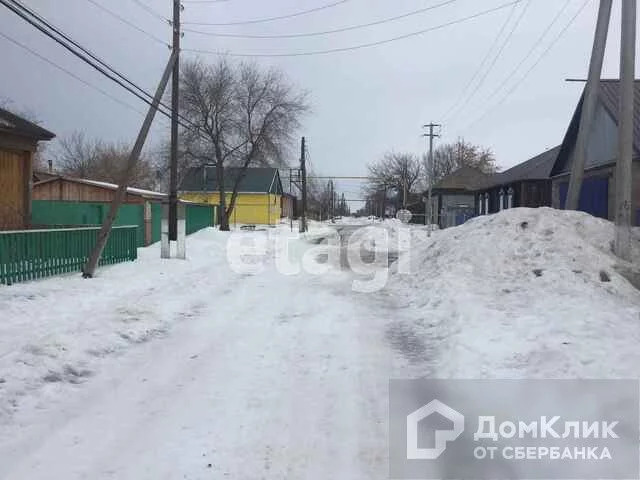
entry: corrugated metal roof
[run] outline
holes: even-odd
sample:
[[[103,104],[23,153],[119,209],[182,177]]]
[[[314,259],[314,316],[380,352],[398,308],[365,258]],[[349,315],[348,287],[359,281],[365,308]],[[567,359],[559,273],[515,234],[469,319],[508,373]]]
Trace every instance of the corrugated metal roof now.
[[[245,175],[239,182],[239,193],[282,193],[282,186],[277,168],[263,167],[246,168]],[[194,167],[188,170],[180,187],[180,191],[191,192],[215,192],[219,190],[215,166],[202,166],[200,167]],[[226,191],[231,191],[236,181],[242,172],[242,168],[229,167],[224,168],[224,185]]]
[[[7,110],[0,108],[0,132],[4,132],[37,140],[50,140],[54,138],[55,134]]]

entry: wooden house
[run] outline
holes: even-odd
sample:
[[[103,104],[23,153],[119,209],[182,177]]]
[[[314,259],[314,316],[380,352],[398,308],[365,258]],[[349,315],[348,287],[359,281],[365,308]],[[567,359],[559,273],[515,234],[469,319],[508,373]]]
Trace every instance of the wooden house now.
[[[620,92],[618,80],[600,80],[595,116],[588,136],[585,154],[585,173],[579,199],[579,209],[598,217],[613,220],[615,211],[615,167],[618,150],[618,127]],[[580,121],[583,98],[577,106],[561,146],[551,173],[552,179],[552,205],[556,208],[564,208],[566,200],[574,152]],[[633,152],[632,181],[632,221],[636,226],[640,225],[640,80],[636,80],[634,92]]]
[[[243,176],[240,168],[227,167],[224,171],[224,182],[226,202],[227,207],[231,200],[232,190],[237,179],[240,178],[236,203],[235,207],[229,219],[229,223],[276,225],[282,217],[282,203],[283,189],[279,173],[277,168],[262,167],[246,169]],[[220,201],[219,188],[215,166],[204,166],[191,168],[186,174],[181,184],[179,196],[183,200],[199,203],[219,205]]]
[[[31,122],[4,109],[0,109],[0,230],[10,230],[27,228],[30,224],[31,212],[33,160],[39,142],[51,140],[56,135]]]
[[[441,229],[459,225],[476,215],[475,200],[475,192],[488,182],[489,176],[480,170],[469,166],[464,166],[444,177],[433,186],[431,199],[432,205],[431,210],[433,215],[432,224],[437,224]]]
[[[505,209],[521,207],[535,208],[546,206],[551,206],[551,183],[550,174],[559,152],[560,147],[554,147],[505,171],[488,176],[486,181],[482,187],[476,191],[476,210],[479,215],[495,213]]]

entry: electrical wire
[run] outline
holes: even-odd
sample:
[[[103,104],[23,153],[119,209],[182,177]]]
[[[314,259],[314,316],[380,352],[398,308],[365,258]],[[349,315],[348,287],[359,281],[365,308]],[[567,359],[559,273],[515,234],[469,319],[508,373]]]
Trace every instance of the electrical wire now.
[[[300,11],[290,14],[259,19],[240,21],[221,23],[193,22],[183,22],[183,25],[218,26],[243,25],[265,23],[280,20],[293,18],[324,10],[338,6],[346,3],[351,0],[340,0],[335,2],[311,9]],[[139,0],[135,0],[133,1],[139,2]]]
[[[172,23],[169,19],[162,15],[158,13],[150,7],[148,6],[140,0],[131,0],[137,5],[148,13],[155,18],[158,19],[164,23],[168,23],[170,24]]]
[[[8,8],[21,18],[36,28],[77,57],[125,89],[150,106],[154,105],[154,96],[130,80],[77,42],[72,39],[37,13],[23,5],[17,0],[0,0],[0,3]],[[178,124],[186,129],[195,128],[199,133],[199,127],[184,117],[178,114]],[[157,111],[170,119],[172,108],[162,102],[158,102]]]
[[[456,117],[464,106],[474,95],[487,77],[488,73],[494,65],[502,50],[500,48],[498,53],[494,58],[492,64],[477,84],[475,89],[467,96],[466,95],[470,88],[483,71],[485,66],[492,56],[494,50],[516,11],[518,5],[516,3],[504,22],[486,54],[473,74],[465,86],[460,96],[441,118],[443,122],[447,122],[449,118]],[[528,0],[526,6],[522,11],[510,33],[506,38],[507,42],[522,18],[527,9],[530,4],[530,0]]]
[[[368,23],[361,24],[329,30],[305,33],[287,34],[261,35],[207,32],[200,30],[188,28],[182,28],[183,31],[207,36],[218,37],[256,39],[272,39],[295,38],[309,37],[326,35],[345,32],[383,24],[410,17],[454,3],[459,0],[448,0],[438,4],[415,10],[399,15]]]
[[[77,51],[63,40],[67,40],[83,52],[88,52],[88,51],[54,27],[36,13],[30,10],[26,7],[16,0],[0,0],[0,4],[4,5],[21,18],[36,28],[77,57],[94,68],[102,74],[122,87],[150,106],[154,105],[153,97],[148,92],[137,86],[123,75],[113,70],[115,76],[110,73],[103,68],[106,64],[100,63],[99,59],[93,59],[82,53]],[[164,103],[161,102],[155,107],[158,112],[168,118],[171,118],[171,108],[166,106]],[[202,135],[199,127],[180,115],[179,118],[191,124],[195,129],[196,133]],[[184,128],[189,129],[191,128],[178,120],[178,124]],[[30,15],[46,26],[41,25],[28,16]],[[58,34],[62,39],[52,34],[50,30]],[[139,89],[141,93],[137,92],[132,86],[134,86]],[[162,109],[161,106],[168,108],[168,112]],[[24,13],[26,11],[28,15]]]
[[[496,96],[499,92],[517,73],[522,65],[525,63],[544,40],[553,27],[570,4],[570,0],[566,0],[564,4],[556,14],[549,25],[545,29],[529,50],[517,65],[497,87],[487,99],[490,100]]]
[[[352,51],[381,45],[425,34],[426,33],[444,28],[480,17],[511,6],[522,0],[514,0],[493,8],[479,12],[475,14],[422,30],[402,35],[379,41],[371,42],[345,47],[322,50],[291,53],[281,53],[265,54],[259,53],[253,54],[229,53],[200,49],[184,48],[183,51],[195,53],[216,55],[232,57],[292,57],[320,55]]]
[[[0,0],[1,3],[23,19],[70,52],[101,73],[122,86],[130,92],[151,106],[153,96],[102,60],[90,51],[79,44],[36,12],[28,8],[17,0]]]
[[[165,41],[159,38],[153,34],[141,28],[120,15],[114,12],[93,0],[86,0],[97,8],[139,32],[143,34],[149,38],[157,42],[170,47],[170,45]]]
[[[29,47],[1,32],[0,33],[0,37],[1,37],[18,47],[30,53],[36,57],[52,66],[78,81],[100,93],[104,96],[121,105],[143,116],[145,115],[145,113],[128,103],[112,95],[104,90],[85,80],[69,70],[63,67],[37,52]]]
[[[589,3],[592,0],[585,0],[577,12],[573,15],[569,21],[541,54],[538,58],[525,73],[520,80],[513,85],[511,89],[507,91],[500,101],[488,109],[481,115],[461,130],[466,131],[484,119],[490,113],[504,103],[524,82],[529,75],[539,64],[544,58],[564,35]]]

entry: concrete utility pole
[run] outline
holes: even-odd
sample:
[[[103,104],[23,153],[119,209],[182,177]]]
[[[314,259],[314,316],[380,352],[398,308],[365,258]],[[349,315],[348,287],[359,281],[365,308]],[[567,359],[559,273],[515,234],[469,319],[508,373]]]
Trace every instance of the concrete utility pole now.
[[[152,123],[169,80],[170,75],[177,59],[174,51],[171,56],[168,62],[154,96],[135,143],[129,156],[125,172],[112,201],[109,212],[99,233],[95,247],[91,253],[87,262],[83,269],[83,278],[89,278],[93,277],[97,265],[108,240],[114,222],[118,212],[119,208],[126,198],[127,189],[131,173],[134,171]]]
[[[329,181],[330,192],[330,196],[329,209],[330,213],[329,218],[331,222],[335,221],[333,220],[335,215],[334,195],[335,196],[333,180]]]
[[[173,70],[172,81],[171,106],[172,110],[171,119],[171,136],[170,169],[169,208],[169,238],[174,241],[177,240],[177,206],[178,202],[177,187],[178,145],[179,96],[180,48],[180,15],[182,6],[179,0],[173,0],[173,35],[172,52],[176,59]]]
[[[302,137],[301,142],[301,155],[300,162],[301,166],[302,182],[302,210],[300,219],[299,232],[302,233],[307,231],[307,221],[306,217],[307,205],[307,185],[306,162],[306,144],[305,137]]]
[[[608,33],[612,4],[612,0],[600,0],[600,3],[587,81],[584,92],[579,128],[573,156],[572,167],[565,207],[568,210],[577,210],[579,205],[580,192],[584,175],[586,145],[595,113],[601,73]],[[623,0],[623,5],[628,1]]]
[[[432,196],[433,176],[433,140],[441,135],[435,134],[434,131],[435,127],[440,127],[440,124],[429,123],[431,124],[424,125],[423,128],[429,128],[429,133],[422,135],[429,138],[428,167],[428,182],[427,211],[425,212],[428,216],[428,227],[427,229],[429,238],[431,235],[433,216]]]
[[[619,149],[615,173],[616,183],[615,199],[616,211],[615,219],[616,231],[614,249],[617,256],[628,262],[631,258],[631,215],[632,181],[633,133],[634,109],[635,53],[636,31],[636,0],[622,0],[621,29],[620,82]]]

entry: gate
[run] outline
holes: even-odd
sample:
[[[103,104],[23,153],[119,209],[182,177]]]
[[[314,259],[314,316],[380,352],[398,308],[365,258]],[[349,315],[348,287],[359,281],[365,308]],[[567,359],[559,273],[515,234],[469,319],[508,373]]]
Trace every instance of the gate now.
[[[583,211],[597,217],[608,219],[608,211],[609,181],[608,177],[591,177],[584,179],[580,194],[578,210]],[[565,208],[568,189],[568,182],[564,182],[559,185],[560,204],[563,209]]]

